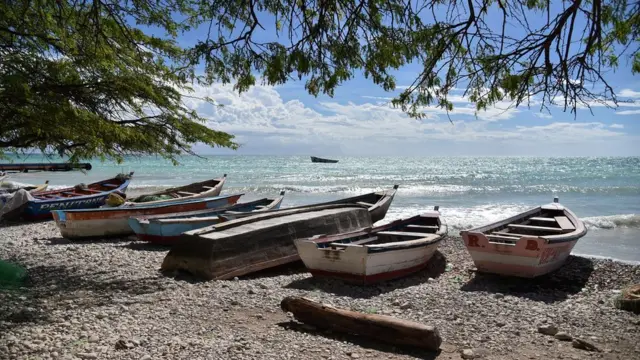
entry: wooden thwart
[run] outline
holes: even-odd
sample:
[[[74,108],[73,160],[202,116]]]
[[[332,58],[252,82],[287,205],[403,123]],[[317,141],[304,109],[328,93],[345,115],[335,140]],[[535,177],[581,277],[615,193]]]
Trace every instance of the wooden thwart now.
[[[556,220],[552,218],[538,217],[533,217],[529,219],[531,221],[546,222],[551,224],[556,222]]]
[[[363,336],[379,340],[388,343],[400,345],[408,345],[422,348],[432,351],[437,351],[441,345],[442,340],[436,327],[383,315],[367,314],[335,308],[329,305],[322,304],[303,297],[286,297],[281,302],[282,311],[291,312],[297,320],[320,328]]]
[[[564,230],[560,228],[546,227],[529,225],[513,224],[508,224],[508,228],[520,229],[536,231],[543,232],[558,233],[562,233],[565,231]]]
[[[410,229],[414,229],[418,230],[419,229],[430,230],[434,229],[437,231],[439,228],[439,226],[431,225],[417,225],[412,224],[408,225],[404,228]]]
[[[557,216],[559,217],[555,217],[555,221],[557,221],[557,222],[563,230],[568,230],[572,231],[575,230],[575,227],[571,222],[566,216]]]
[[[356,204],[361,205],[368,207],[371,207],[375,205],[370,203],[364,202],[356,202]]]
[[[410,232],[392,231],[380,231],[382,232],[378,232],[378,235],[401,236],[421,237],[423,237],[429,235],[425,233]]]

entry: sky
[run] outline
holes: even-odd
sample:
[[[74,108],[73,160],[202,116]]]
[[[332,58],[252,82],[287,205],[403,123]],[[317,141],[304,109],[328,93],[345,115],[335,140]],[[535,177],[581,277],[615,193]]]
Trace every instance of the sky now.
[[[395,72],[397,88],[394,92],[386,92],[362,76],[358,76],[337,88],[333,97],[322,95],[315,97],[306,92],[303,81],[293,81],[281,86],[256,85],[242,95],[233,90],[233,85],[214,84],[206,87],[195,86],[191,97],[209,97],[222,106],[214,106],[193,98],[186,99],[186,104],[207,119],[208,127],[234,134],[241,147],[236,151],[198,145],[193,149],[200,154],[244,154],[342,156],[494,156],[499,155],[528,156],[640,156],[640,76],[631,74],[630,64],[623,58],[618,69],[607,72],[606,78],[622,101],[616,110],[594,103],[591,110],[582,107],[574,114],[559,107],[551,106],[549,111],[541,111],[535,100],[529,109],[525,104],[515,109],[509,102],[502,102],[484,111],[476,112],[475,105],[462,95],[462,89],[455,90],[449,95],[455,106],[448,116],[441,108],[425,107],[426,118],[420,120],[411,118],[389,104],[389,100],[398,94],[415,79],[420,70],[418,65],[409,65]],[[197,33],[180,39],[184,46],[192,45],[194,36],[203,36]],[[273,35],[268,28],[260,35],[267,38]]]

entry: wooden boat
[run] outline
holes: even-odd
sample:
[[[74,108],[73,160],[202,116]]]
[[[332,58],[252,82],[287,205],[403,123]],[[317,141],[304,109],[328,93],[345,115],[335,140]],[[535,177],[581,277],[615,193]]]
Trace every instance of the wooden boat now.
[[[214,197],[220,195],[221,191],[226,180],[227,174],[224,174],[222,178],[212,179],[187,185],[165,189],[157,192],[142,195],[132,198],[128,198],[126,202],[139,203],[143,203],[147,205],[152,204],[170,203],[178,199],[182,200],[195,199],[210,197]]]
[[[313,156],[311,156],[311,161],[314,163],[337,163],[338,161],[339,160],[326,159]]]
[[[299,260],[298,254],[293,243],[296,238],[312,236],[316,234],[337,234],[371,226],[371,219],[366,207],[358,205],[342,205],[338,204],[296,209],[285,209],[278,213],[268,212],[233,220],[204,228],[184,233],[174,245],[165,258],[161,267],[162,271],[185,271],[206,279],[227,279]]]
[[[530,278],[546,274],[562,266],[578,240],[586,234],[587,230],[583,223],[573,212],[561,205],[555,197],[553,203],[535,208],[501,221],[461,232],[465,244],[479,271],[498,274]]]
[[[86,185],[46,191],[37,192],[32,194],[33,199],[26,202],[3,214],[3,218],[8,219],[39,220],[51,218],[51,211],[58,209],[87,209],[99,207],[104,204],[109,194],[117,191],[121,193],[125,192],[134,173],[132,172],[127,175],[121,174],[113,178]]]
[[[181,233],[192,230],[200,229],[221,222],[254,215],[252,211],[240,211],[234,210],[232,211],[218,212],[211,216],[206,215],[194,217],[188,216],[178,216],[174,217],[169,221],[163,216],[159,216],[152,218],[149,224],[140,224],[147,226],[152,236],[140,235],[145,231],[136,224],[134,218],[129,222],[133,230],[138,229],[137,233],[140,239],[160,243],[169,244],[178,240]],[[397,191],[398,184],[391,190],[370,193],[353,197],[327,202],[300,206],[284,209],[279,209],[279,203],[277,207],[260,209],[262,211],[277,214],[288,214],[288,211],[294,209],[301,209],[329,205],[358,205],[367,206],[373,223],[384,218]]]
[[[301,259],[313,276],[338,278],[346,281],[365,285],[406,276],[424,269],[447,233],[447,228],[440,220],[440,214],[437,207],[432,211],[409,218],[395,221],[381,226],[335,235],[322,235],[304,239],[296,239],[294,243]]]
[[[97,237],[99,238],[130,235],[134,231],[129,227],[128,219],[132,216],[138,216],[176,213],[207,209],[216,209],[235,204],[243,194],[235,194],[208,198],[184,200],[185,199],[177,199],[172,202],[167,202],[151,204],[144,203],[140,204],[129,203],[116,207],[105,207],[97,209],[77,210],[59,210],[53,211],[53,217],[64,238],[77,239]]]
[[[219,209],[210,209],[179,213],[156,215],[149,215],[137,217],[130,217],[128,220],[129,225],[136,235],[141,240],[163,245],[169,245],[174,243],[180,236],[183,232],[216,224],[224,221],[226,217],[230,217],[241,214],[254,214],[279,208],[283,200],[285,191],[282,191],[279,196],[273,199],[266,198],[244,203],[237,203],[232,206]]]
[[[75,164],[71,163],[13,163],[9,164],[0,164],[0,170],[5,171],[23,172],[34,171],[61,171],[84,170],[91,170],[92,167],[90,163],[79,163]]]
[[[311,207],[342,204],[343,205],[359,205],[364,206],[369,210],[372,223],[382,220],[385,217],[397,191],[399,185],[394,185],[392,189],[383,191],[369,193],[352,197],[326,202],[299,206],[295,207],[272,211],[274,212],[291,210],[292,209],[301,209]]]

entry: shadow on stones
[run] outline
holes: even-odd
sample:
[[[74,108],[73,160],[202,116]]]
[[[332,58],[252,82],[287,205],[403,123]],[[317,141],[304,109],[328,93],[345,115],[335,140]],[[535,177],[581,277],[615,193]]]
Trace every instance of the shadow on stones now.
[[[163,252],[168,252],[171,248],[171,246],[160,245],[144,242],[132,242],[121,246],[121,247],[137,251]]]
[[[98,238],[76,239],[70,240],[70,239],[59,237],[54,237],[56,238],[41,239],[38,241],[43,241],[44,244],[53,246],[60,245],[79,245],[79,246],[91,244],[121,244],[127,242],[131,242],[131,239],[118,237],[106,238]]]
[[[20,288],[5,290],[0,289],[0,334],[8,329],[40,323],[53,323],[48,309],[64,307],[71,308],[91,308],[109,305],[140,302],[135,299],[127,299],[132,296],[155,293],[166,289],[167,283],[160,277],[152,277],[128,279],[122,278],[110,271],[76,272],[75,269],[62,266],[36,266],[28,269],[26,282]]]
[[[553,272],[533,279],[498,275],[496,274],[478,273],[469,281],[461,287],[462,291],[472,292],[476,291],[498,293],[549,303],[553,303],[567,299],[569,295],[577,294],[585,287],[591,275],[594,270],[593,261],[587,258],[570,255],[563,266]]]
[[[395,355],[405,355],[421,359],[435,359],[440,355],[441,351],[433,352],[411,346],[401,346],[384,343],[378,340],[350,334],[346,333],[340,333],[326,330],[316,329],[315,327],[293,321],[287,321],[276,324],[279,326],[290,331],[296,331],[302,333],[322,336],[334,340],[342,342],[348,342],[366,349],[370,349]]]
[[[440,252],[436,251],[428,263],[426,268],[414,274],[405,277],[368,285],[361,285],[349,283],[338,279],[309,277],[304,279],[292,281],[286,288],[310,291],[321,290],[325,292],[341,296],[346,296],[354,298],[362,298],[366,299],[370,298],[399,289],[420,285],[427,282],[429,278],[436,278],[445,272],[447,260],[445,256]]]

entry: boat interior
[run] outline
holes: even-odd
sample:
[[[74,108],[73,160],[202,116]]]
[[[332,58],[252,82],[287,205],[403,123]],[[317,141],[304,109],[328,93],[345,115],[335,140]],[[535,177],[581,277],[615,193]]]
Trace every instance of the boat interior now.
[[[527,236],[548,236],[565,234],[576,230],[576,227],[566,215],[564,210],[556,209],[546,209],[543,207],[539,211],[509,222],[509,223],[496,227],[484,232],[488,239],[493,242],[514,243],[521,238]]]
[[[197,218],[211,217],[220,214],[241,214],[253,211],[269,209],[277,204],[272,203],[276,200],[267,198],[261,199],[245,203],[237,203],[223,208],[199,210],[189,212],[185,212],[173,214],[164,214],[148,216],[144,216],[147,220],[167,220],[174,219]]]
[[[115,178],[105,180],[103,181],[89,184],[85,186],[81,184],[69,188],[59,189],[48,191],[37,192],[32,194],[37,200],[53,200],[85,196],[95,195],[119,188],[126,181],[125,177],[121,179]]]
[[[219,179],[211,179],[206,181],[190,184],[183,186],[170,188],[160,191],[154,193],[142,195],[132,198],[126,200],[130,202],[146,202],[158,200],[172,199],[176,199],[194,196],[207,191],[212,190],[223,180]]]
[[[441,225],[439,217],[427,216],[416,216],[409,219],[397,221],[374,229],[370,232],[364,233],[358,233],[358,235],[341,237],[331,237],[325,241],[317,241],[318,248],[337,248],[352,245],[371,245],[416,240],[426,238],[438,239],[441,234],[436,234],[440,229]]]

